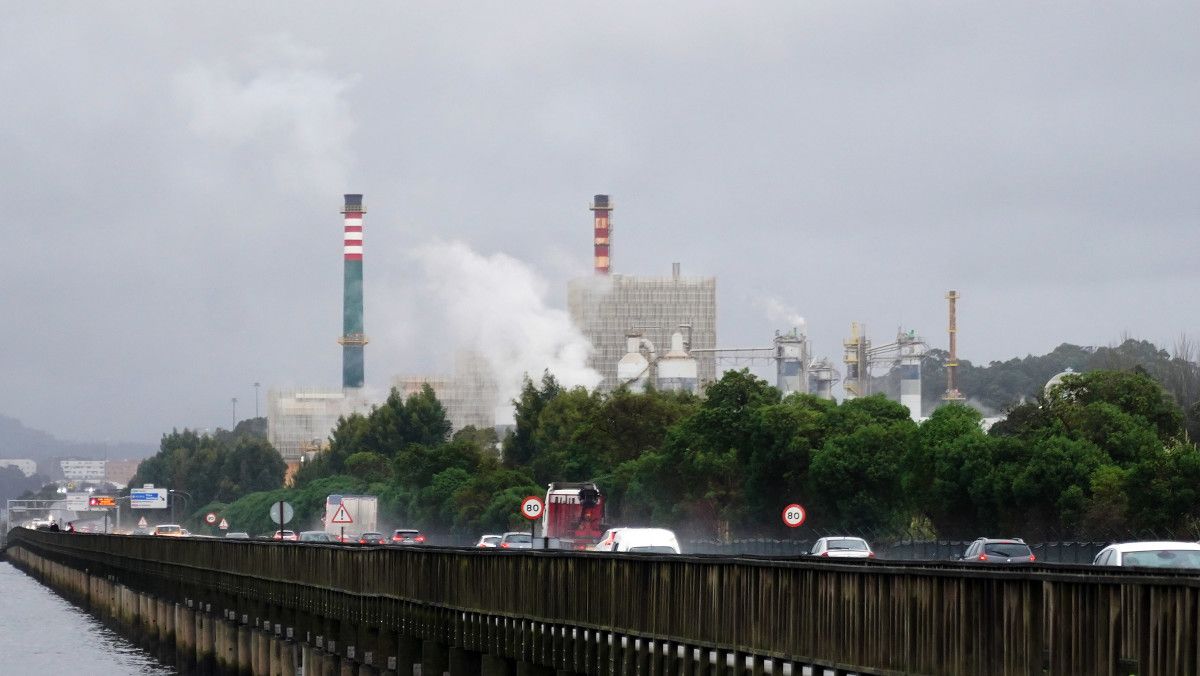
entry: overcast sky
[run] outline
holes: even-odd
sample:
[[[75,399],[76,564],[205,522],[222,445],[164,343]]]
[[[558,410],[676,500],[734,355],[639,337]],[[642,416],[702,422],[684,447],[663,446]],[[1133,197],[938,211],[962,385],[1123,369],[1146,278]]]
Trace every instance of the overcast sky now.
[[[514,340],[494,318],[472,329],[473,308],[487,307],[493,285],[527,325],[560,332],[566,279],[591,272],[590,196],[613,195],[613,271],[667,274],[674,260],[688,273],[718,277],[718,342],[731,347],[767,345],[789,310],[806,318],[815,351],[840,361],[841,340],[856,319],[881,343],[903,325],[945,348],[945,290],[960,289],[960,355],[977,363],[1046,351],[1060,343],[1109,344],[1126,332],[1166,344],[1182,333],[1200,336],[1200,3],[793,2],[685,2],[305,3],[5,3],[0,40],[0,411],[65,438],[144,441],[174,427],[228,427],[233,396],[241,417],[253,413],[254,381],[272,386],[340,384],[342,192],[365,193],[367,380],[382,389],[393,374],[448,371],[455,348],[478,339]]]

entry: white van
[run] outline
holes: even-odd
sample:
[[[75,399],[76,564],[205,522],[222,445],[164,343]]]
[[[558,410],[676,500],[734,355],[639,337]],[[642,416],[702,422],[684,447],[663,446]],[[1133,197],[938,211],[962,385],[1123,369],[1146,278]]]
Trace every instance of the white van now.
[[[642,553],[669,553],[680,554],[680,549],[676,536],[671,530],[656,528],[612,528],[605,532],[594,549],[598,551],[608,551]]]

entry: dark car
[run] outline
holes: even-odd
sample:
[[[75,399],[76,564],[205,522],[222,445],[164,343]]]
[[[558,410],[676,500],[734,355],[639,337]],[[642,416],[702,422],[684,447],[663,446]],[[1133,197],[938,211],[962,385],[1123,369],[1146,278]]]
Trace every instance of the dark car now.
[[[418,530],[412,529],[396,529],[391,539],[391,544],[398,545],[406,545],[423,544],[426,540],[425,536]]]
[[[1026,564],[1036,561],[1036,557],[1026,543],[1019,538],[1003,539],[980,538],[971,543],[960,560],[967,562],[983,562],[1007,564]]]
[[[358,543],[362,544],[373,545],[380,545],[385,544],[386,540],[385,536],[381,533],[377,532],[367,532],[360,535]]]

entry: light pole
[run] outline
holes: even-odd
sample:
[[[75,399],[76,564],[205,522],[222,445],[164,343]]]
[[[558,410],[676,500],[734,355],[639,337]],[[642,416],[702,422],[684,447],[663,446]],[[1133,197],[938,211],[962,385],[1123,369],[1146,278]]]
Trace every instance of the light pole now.
[[[259,394],[260,382],[254,382],[255,394],[255,418],[259,418]]]
[[[236,426],[236,411],[237,399],[238,398],[234,397],[231,399],[232,405],[231,426],[230,431],[233,431]]]

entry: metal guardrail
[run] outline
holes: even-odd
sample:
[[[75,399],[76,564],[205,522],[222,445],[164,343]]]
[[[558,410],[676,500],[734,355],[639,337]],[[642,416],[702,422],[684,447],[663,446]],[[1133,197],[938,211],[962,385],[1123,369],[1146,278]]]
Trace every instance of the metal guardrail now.
[[[675,643],[881,674],[1158,674],[1195,673],[1200,666],[1200,576],[1186,571],[1100,569],[1067,565],[1009,567],[941,562],[783,560],[759,558],[422,548],[367,548],[258,542],[67,534],[14,530],[9,545],[125,580],[153,581],[160,593],[206,591],[311,613],[339,614],[347,621],[404,630],[407,607],[422,609],[422,630],[453,636],[462,617],[522,618],[565,627],[589,628]]]

